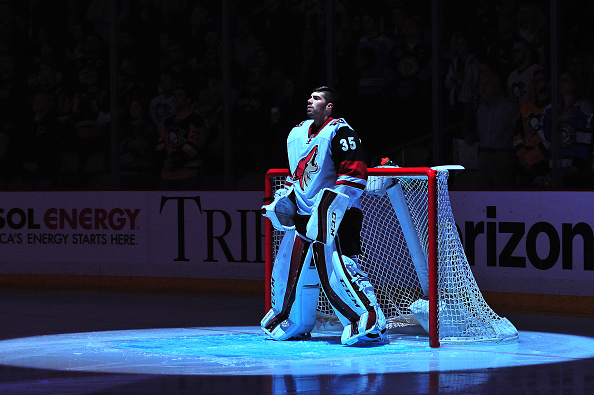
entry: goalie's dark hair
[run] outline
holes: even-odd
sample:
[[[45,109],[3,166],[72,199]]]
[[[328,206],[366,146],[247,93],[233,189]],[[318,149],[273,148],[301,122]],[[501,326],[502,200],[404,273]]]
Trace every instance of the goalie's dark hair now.
[[[336,113],[336,107],[339,96],[337,92],[333,89],[331,87],[325,86],[321,86],[312,90],[312,92],[321,92],[326,100],[327,103],[331,103],[333,104],[333,108],[332,113]]]

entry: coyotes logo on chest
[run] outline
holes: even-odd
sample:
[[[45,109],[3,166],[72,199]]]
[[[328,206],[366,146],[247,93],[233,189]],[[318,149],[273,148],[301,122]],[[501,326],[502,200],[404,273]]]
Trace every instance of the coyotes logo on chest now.
[[[311,175],[319,170],[319,167],[317,163],[318,149],[317,144],[304,158],[300,159],[294,172],[292,176],[293,179],[296,183],[298,181],[300,186],[302,190],[309,186],[309,181],[311,181]]]

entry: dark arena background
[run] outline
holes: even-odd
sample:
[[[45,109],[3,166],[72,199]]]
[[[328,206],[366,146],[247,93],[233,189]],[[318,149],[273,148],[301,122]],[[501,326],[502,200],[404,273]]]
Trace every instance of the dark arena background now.
[[[0,371],[0,394],[489,394],[594,393],[594,233],[592,135],[594,88],[594,3],[581,1],[427,0],[416,1],[294,0],[77,0],[33,1],[0,0]],[[336,109],[358,133],[367,152],[369,168],[389,157],[402,168],[460,164],[465,169],[449,171],[448,185],[452,211],[468,263],[487,304],[518,329],[519,338],[501,342],[443,342],[439,348],[430,347],[427,333],[417,326],[389,329],[389,343],[380,347],[344,347],[338,330],[316,331],[309,340],[274,342],[259,329],[266,303],[265,224],[261,216],[267,170],[287,168],[285,142],[290,129],[304,119],[310,90],[325,84],[339,91]],[[190,159],[164,159],[164,140],[173,141],[182,131],[193,133],[179,141]],[[492,127],[502,132],[494,138],[485,132]]]

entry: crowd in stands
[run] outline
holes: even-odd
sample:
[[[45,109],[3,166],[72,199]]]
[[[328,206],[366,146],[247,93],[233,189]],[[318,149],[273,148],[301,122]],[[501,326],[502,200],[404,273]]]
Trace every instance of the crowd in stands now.
[[[0,190],[106,188],[114,187],[113,173],[118,175],[117,188],[221,188],[225,146],[224,142],[223,20],[220,0],[117,0],[117,84],[110,82],[110,0],[0,0]],[[236,188],[262,188],[251,183],[272,167],[286,167],[284,143],[290,128],[305,118],[305,104],[312,87],[331,85],[341,94],[340,112],[361,136],[372,158],[432,131],[431,0],[334,0],[334,81],[327,81],[326,0],[228,0],[230,42],[231,114],[233,177]],[[443,140],[445,154],[460,150],[470,154],[469,168],[478,176],[465,186],[480,188],[543,188],[552,187],[550,161],[553,144],[558,144],[563,188],[592,188],[592,102],[594,95],[593,24],[594,4],[573,0],[560,4],[559,78],[551,75],[550,2],[542,0],[463,0],[441,3],[441,78],[444,126],[453,126]],[[552,84],[559,84],[560,107],[555,115],[550,105]],[[561,134],[555,138],[553,120],[559,119]],[[424,142],[429,166],[431,146]],[[110,103],[117,96],[117,109]],[[115,136],[110,125],[118,125]]]

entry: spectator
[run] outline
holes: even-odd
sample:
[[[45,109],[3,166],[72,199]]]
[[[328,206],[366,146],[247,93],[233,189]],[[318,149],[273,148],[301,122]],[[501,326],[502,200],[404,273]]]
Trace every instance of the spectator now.
[[[387,75],[388,57],[395,43],[380,30],[381,16],[378,10],[370,8],[365,10],[360,14],[361,24],[363,34],[359,39],[356,46],[357,88],[357,110],[353,114],[352,122],[355,128],[360,130],[359,134],[366,143],[370,152],[377,151],[381,145],[385,147],[386,141],[379,141],[379,136],[366,135],[364,130],[382,130],[386,126],[383,117],[369,117],[368,114],[376,112],[385,113],[388,105],[385,99],[385,91],[388,80]]]
[[[150,117],[158,131],[161,129],[163,120],[175,114],[175,99],[174,95],[177,82],[174,73],[167,71],[161,71],[158,87],[160,93],[150,101],[149,110]]]
[[[71,109],[75,132],[74,138],[76,151],[79,158],[79,172],[88,174],[105,172],[107,168],[108,156],[107,158],[109,136],[106,128],[109,115],[109,94],[101,79],[100,75],[96,69],[91,68],[82,70],[79,74],[79,86],[73,96]]]
[[[14,57],[11,53],[0,54],[0,122],[12,122],[20,118],[25,112],[27,98],[26,97],[26,76],[23,75],[21,65],[17,64]]]
[[[448,91],[450,123],[456,123],[462,120],[465,107],[475,99],[477,92],[480,67],[480,62],[470,50],[468,39],[464,34],[459,33],[454,35],[455,55],[448,68],[445,80],[445,85]]]
[[[220,180],[220,174],[222,173],[221,160],[223,156],[223,141],[221,132],[223,120],[223,93],[221,75],[209,75],[203,89],[198,92],[196,102],[196,112],[203,118],[208,134],[208,138],[206,144],[208,148],[204,153],[204,169],[207,174],[204,178],[209,184],[214,181]],[[238,92],[232,91],[231,96],[236,97]]]
[[[539,36],[544,32],[540,31],[541,26],[539,26],[539,17],[543,17],[539,13],[541,12],[540,8],[535,2],[529,1],[525,1],[518,5],[516,13],[516,19],[517,31],[520,37],[528,42],[535,49],[539,44],[539,40],[543,37]]]
[[[350,108],[350,103],[356,103],[356,99],[350,92],[357,92],[357,75],[358,73],[356,65],[356,42],[351,31],[347,28],[336,31],[335,36],[335,45],[336,49],[335,56],[336,75],[335,73],[336,86],[338,91],[347,93],[347,97],[343,97],[343,107]],[[355,110],[349,110],[348,113],[355,113]]]
[[[191,89],[196,89],[195,79],[197,78],[195,71],[191,67],[188,60],[187,52],[180,42],[172,42],[168,48],[168,70],[173,72],[177,81]]]
[[[513,150],[514,128],[518,115],[519,108],[515,100],[504,95],[500,77],[490,69],[482,69],[479,80],[479,101],[476,106],[469,106],[465,123],[467,142],[478,141],[479,150],[478,159],[478,175],[480,188],[511,188],[514,184],[517,160]]]
[[[278,103],[279,117],[277,120],[280,128],[286,131],[290,129],[301,121],[303,111],[301,92],[295,82],[295,80],[289,77],[285,82],[282,96]],[[285,140],[284,136],[282,140],[284,145]]]
[[[303,34],[301,44],[295,52],[294,64],[296,65],[295,75],[299,75],[299,85],[305,87],[312,87],[322,85],[321,79],[326,77],[321,75],[320,70],[325,70],[326,62],[325,50],[321,38],[314,29],[306,29]]]
[[[254,172],[264,172],[269,168],[264,160],[268,154],[268,147],[263,144],[269,143],[271,109],[275,104],[272,100],[272,96],[266,88],[266,74],[261,66],[253,66],[246,83],[239,92],[234,110],[234,122],[236,126],[236,133],[233,139],[237,148],[234,154],[237,162],[241,164],[240,170],[243,174],[247,170]],[[254,140],[253,130],[255,124],[257,125],[259,138]]]
[[[399,130],[395,143],[400,144],[408,140],[415,135],[429,129],[428,118],[425,111],[419,109],[430,109],[431,53],[430,45],[423,39],[421,25],[418,17],[414,15],[409,15],[404,25],[404,40],[392,49],[388,62],[389,71],[393,77],[388,86],[388,92],[391,108],[395,108],[395,115],[399,120]]]
[[[585,51],[579,51],[569,56],[568,63],[568,70],[574,73],[581,82],[584,98],[592,102],[594,99],[594,60],[591,54]]]
[[[136,0],[131,2],[130,15],[127,22],[123,28],[134,35],[134,39],[135,50],[137,54],[142,61],[142,66],[139,71],[144,81],[151,81],[158,74],[159,68],[159,63],[155,61],[156,45],[159,33],[163,25],[162,16],[158,13],[152,0]]]
[[[202,89],[207,84],[207,80],[212,76],[220,75],[223,68],[221,62],[221,44],[219,34],[216,30],[209,30],[204,37],[204,52],[197,54],[192,58],[191,64],[195,70],[194,85],[195,89]]]
[[[169,56],[169,48],[174,42],[174,36],[172,32],[166,29],[159,33],[158,37],[156,55],[156,61],[158,65],[158,70],[162,71],[165,70],[171,70]]]
[[[175,89],[175,104],[176,114],[165,119],[162,126],[157,144],[158,163],[161,167],[159,187],[166,189],[195,189],[200,187],[201,183],[204,152],[208,139],[208,132],[201,117],[191,107],[191,97],[187,88],[180,86]]]
[[[50,63],[54,64],[57,70],[61,70],[64,59],[65,48],[61,48],[58,50],[59,46],[55,43],[55,39],[51,36],[49,30],[43,27],[37,29],[36,39],[31,44],[33,49],[29,55],[29,66],[34,69],[42,63]]]
[[[526,39],[530,42],[535,54],[536,63],[545,66],[549,65],[550,55],[550,13],[547,5],[534,3],[529,9],[531,12],[527,17],[532,20],[531,25],[531,35]],[[521,30],[518,34],[522,35]]]
[[[0,131],[0,190],[4,190],[7,186],[10,175],[10,172],[8,168],[7,154],[11,143],[11,136],[2,128]]]
[[[559,128],[559,150],[562,179],[562,186],[572,188],[590,186],[592,181],[592,105],[589,101],[584,99],[581,82],[573,72],[566,71],[561,74],[559,91],[561,98],[561,106],[559,110],[559,120],[561,124]],[[543,123],[544,144],[550,151],[553,140],[552,104],[545,109]]]
[[[106,0],[91,0],[86,15],[89,22],[93,24],[95,33],[99,35],[104,43],[109,41],[110,27],[110,2]],[[117,2],[117,23],[124,23],[130,15],[130,0],[121,0]]]
[[[30,124],[22,132],[22,136],[17,143],[17,148],[21,153],[21,173],[22,178],[19,187],[26,189],[49,189],[56,186],[60,165],[60,125],[53,107],[53,96],[46,92],[40,92],[34,95],[31,106],[32,112]]]
[[[236,63],[240,66],[242,70],[250,70],[253,65],[255,64],[257,51],[260,45],[259,41],[254,36],[246,16],[239,16],[236,23],[236,31],[233,40],[233,57]]]
[[[215,31],[213,27],[213,21],[209,11],[205,5],[197,4],[192,7],[189,23],[189,28],[187,32],[187,38],[189,41],[189,50],[192,56],[201,56],[209,50],[207,37],[210,33]],[[216,49],[218,50],[218,45]]]
[[[208,76],[204,88],[199,91],[197,95],[196,106],[196,110],[203,118],[208,127],[216,129],[218,124],[220,124],[223,104],[223,93],[220,74],[212,73],[214,74]]]
[[[520,36],[517,34],[514,16],[508,13],[503,13],[498,16],[497,27],[497,36],[491,42],[487,42],[486,49],[486,53],[482,57],[482,61],[487,64],[503,78],[507,78],[514,69],[514,65],[512,52],[513,44],[519,40]]]
[[[157,139],[157,132],[152,122],[150,121],[141,101],[137,99],[132,99],[129,104],[129,110],[127,116],[122,123],[121,128],[119,148],[119,158],[118,163],[120,168],[121,180],[121,186],[128,188],[147,188],[155,186],[154,159],[154,149]]]
[[[255,37],[262,44],[265,51],[270,54],[274,53],[275,57],[275,61],[281,69],[285,70],[291,67],[290,60],[293,49],[299,47],[299,40],[302,36],[301,27],[299,16],[292,15],[287,7],[288,2],[280,0],[262,0],[262,8],[257,8],[252,15],[251,26]]]
[[[125,107],[124,113],[128,111],[128,107],[132,99],[137,98],[142,98],[144,105],[147,105],[146,98],[150,89],[147,86],[139,76],[138,73],[138,67],[136,61],[129,59],[121,62],[120,69],[118,75],[118,96],[120,100]]]
[[[54,95],[52,99],[56,106],[57,116],[61,123],[66,123],[68,120],[70,108],[70,98],[68,93],[62,80],[62,73],[56,70],[53,64],[44,62],[39,65],[38,73],[29,78],[29,87],[36,91],[42,91]]]
[[[358,93],[364,97],[371,95],[379,95],[384,92],[386,84],[386,68],[388,64],[388,59],[391,51],[394,46],[394,42],[380,30],[381,17],[378,12],[368,10],[363,13],[361,18],[362,22],[363,35],[359,40],[357,44],[357,65],[359,70],[358,87]]]
[[[76,74],[85,67],[90,67],[96,69],[102,75],[108,67],[108,59],[107,52],[105,48],[105,43],[98,34],[91,33],[86,38],[83,51],[84,57],[80,63],[80,67],[74,70]]]
[[[327,13],[328,11],[326,7],[329,2],[322,1],[312,2],[301,7],[302,9],[296,11],[295,6],[292,11],[303,13],[304,24],[305,28],[314,30],[320,33],[326,31],[327,27]],[[344,1],[338,1],[334,3],[334,24],[337,29],[347,28],[348,23],[348,13]]]
[[[141,60],[138,52],[139,46],[134,34],[130,29],[120,28],[118,33],[117,42],[117,58],[120,63],[131,61],[137,63]]]
[[[66,58],[65,60],[67,65],[74,70],[81,69],[84,63],[85,53],[85,44],[87,35],[83,24],[77,23],[73,28],[73,30],[67,40],[66,49]]]
[[[518,186],[523,187],[544,186],[544,178],[548,171],[549,165],[547,160],[549,152],[545,147],[542,141],[542,132],[544,112],[551,100],[550,83],[550,77],[544,69],[535,71],[532,82],[532,98],[527,101],[521,106],[514,141],[514,147],[521,166],[518,178]]]
[[[405,23],[407,18],[407,14],[404,5],[401,3],[395,3],[391,9],[391,25],[392,29],[389,35],[395,43],[401,42],[404,38],[403,32]]]
[[[279,67],[278,63],[273,61],[273,59],[267,51],[261,49],[257,51],[256,62],[256,67],[259,67],[262,71],[265,77],[264,86],[265,88],[271,96],[270,101],[274,103],[279,100],[282,95],[286,78],[285,71]],[[245,79],[249,81],[250,75]]]
[[[531,91],[531,82],[533,75],[536,70],[542,69],[542,66],[535,63],[533,50],[529,42],[523,39],[514,42],[512,49],[513,61],[516,67],[509,75],[507,81],[507,87],[510,97],[514,98],[520,106],[530,99]]]
[[[269,144],[270,149],[268,151],[270,155],[267,159],[270,168],[283,168],[287,167],[286,156],[282,154],[286,144],[287,132],[299,123],[302,119],[303,110],[302,99],[295,83],[295,79],[287,78],[284,87],[283,94],[277,105],[271,108],[270,129],[271,130]]]
[[[164,26],[169,28],[170,27],[174,27],[178,24],[180,20],[184,19],[185,14],[187,11],[187,1],[181,0],[152,0],[153,6],[158,14],[161,18]]]

